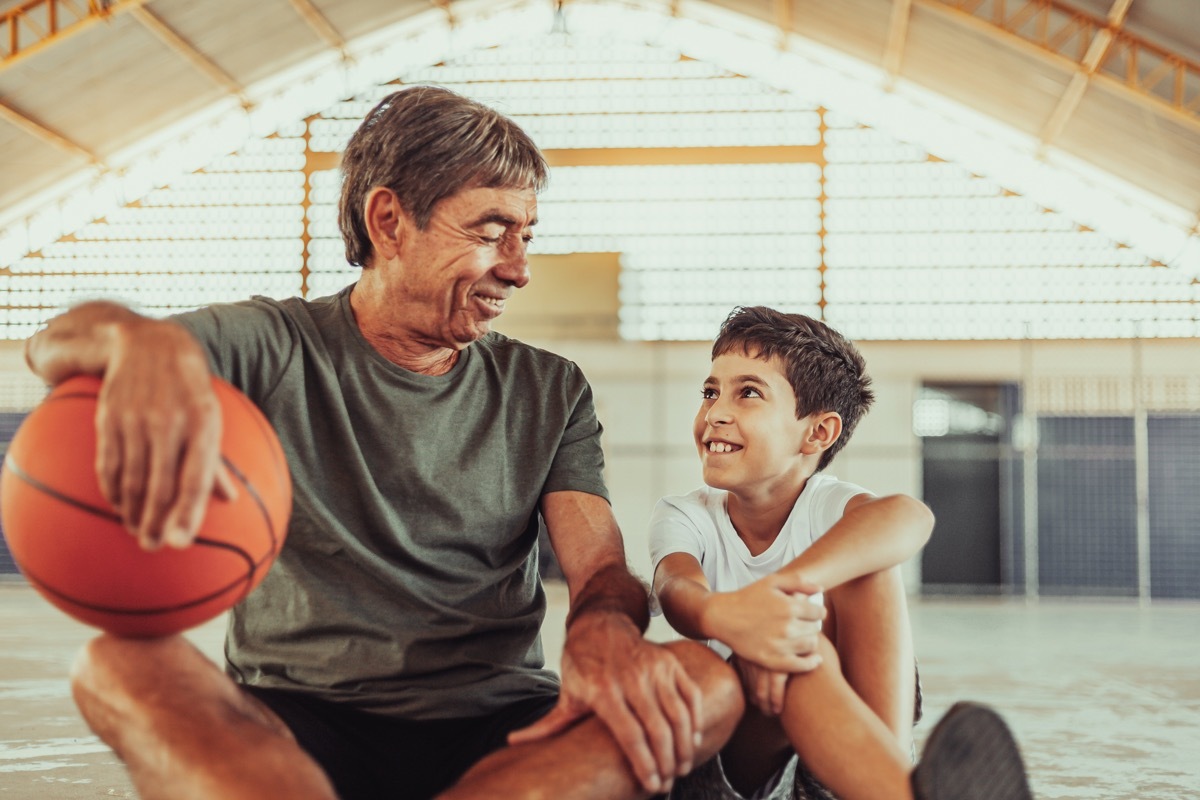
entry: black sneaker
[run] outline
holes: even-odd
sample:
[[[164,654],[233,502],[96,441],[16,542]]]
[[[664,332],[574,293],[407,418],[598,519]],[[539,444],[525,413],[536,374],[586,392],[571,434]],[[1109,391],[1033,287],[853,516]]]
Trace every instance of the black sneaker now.
[[[937,724],[926,742],[922,758],[910,777],[916,800],[1033,800],[1018,746],[1008,727],[997,713],[989,708],[975,703],[961,702],[955,704]]]

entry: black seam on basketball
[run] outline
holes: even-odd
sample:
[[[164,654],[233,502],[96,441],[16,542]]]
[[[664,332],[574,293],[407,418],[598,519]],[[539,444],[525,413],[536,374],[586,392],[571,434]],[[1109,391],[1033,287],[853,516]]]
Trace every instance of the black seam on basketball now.
[[[13,474],[33,488],[61,502],[77,509],[112,522],[122,524],[122,518],[113,511],[95,506],[67,495],[31,476],[20,467],[9,453],[5,458],[5,465]]]
[[[226,468],[240,481],[260,511],[270,539],[270,548],[267,554],[258,562],[254,562],[250,555],[243,552],[250,564],[250,569],[246,577],[246,581],[243,593],[237,602],[246,598],[255,582],[255,575],[260,566],[274,558],[277,554],[278,542],[270,515],[262,499],[257,490],[241,470],[228,458],[222,453],[221,459]]]
[[[275,446],[276,435],[273,429],[263,416],[261,411],[245,394],[238,392],[235,396],[239,401],[248,407],[250,411],[249,415],[259,429],[268,445],[276,475],[281,484],[286,484],[288,471],[285,458],[281,460]]]
[[[146,616],[171,613],[186,610],[201,605],[217,598],[233,589],[240,583],[247,581],[243,575],[225,586],[204,596],[181,603],[169,606],[136,609],[106,606],[81,600],[73,596],[55,588],[22,565],[21,570],[25,577],[37,584],[46,592],[72,604],[89,610],[118,615],[135,616]]]

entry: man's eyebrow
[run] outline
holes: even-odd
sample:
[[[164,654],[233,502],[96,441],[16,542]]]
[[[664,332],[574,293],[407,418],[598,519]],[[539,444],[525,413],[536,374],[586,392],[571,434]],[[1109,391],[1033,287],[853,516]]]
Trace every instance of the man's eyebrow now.
[[[506,227],[514,227],[519,224],[518,220],[512,216],[499,210],[490,210],[485,212],[478,218],[466,226],[470,228],[480,227],[489,224],[499,224]],[[537,224],[537,219],[535,218],[529,222],[528,227],[531,227]]]

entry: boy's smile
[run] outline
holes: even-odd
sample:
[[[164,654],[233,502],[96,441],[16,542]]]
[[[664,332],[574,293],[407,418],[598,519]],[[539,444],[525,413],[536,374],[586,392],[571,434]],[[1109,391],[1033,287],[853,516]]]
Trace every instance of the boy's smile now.
[[[730,352],[713,359],[711,376],[704,382],[702,402],[694,423],[694,435],[701,461],[705,483],[715,488],[725,489],[746,499],[779,491],[798,491],[816,466],[816,461],[804,456],[821,453],[806,441],[813,422],[812,418],[796,419],[796,394],[776,361],[759,359],[738,352]]]

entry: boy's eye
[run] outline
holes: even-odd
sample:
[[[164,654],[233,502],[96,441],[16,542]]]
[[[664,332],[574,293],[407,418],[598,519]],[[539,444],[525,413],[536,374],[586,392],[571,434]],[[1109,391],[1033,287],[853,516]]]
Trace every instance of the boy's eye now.
[[[714,399],[717,397],[717,393],[715,389],[707,387],[701,389],[702,398],[708,400]]]
[[[749,398],[762,398],[760,391],[752,387],[745,387],[742,391],[742,396]]]

